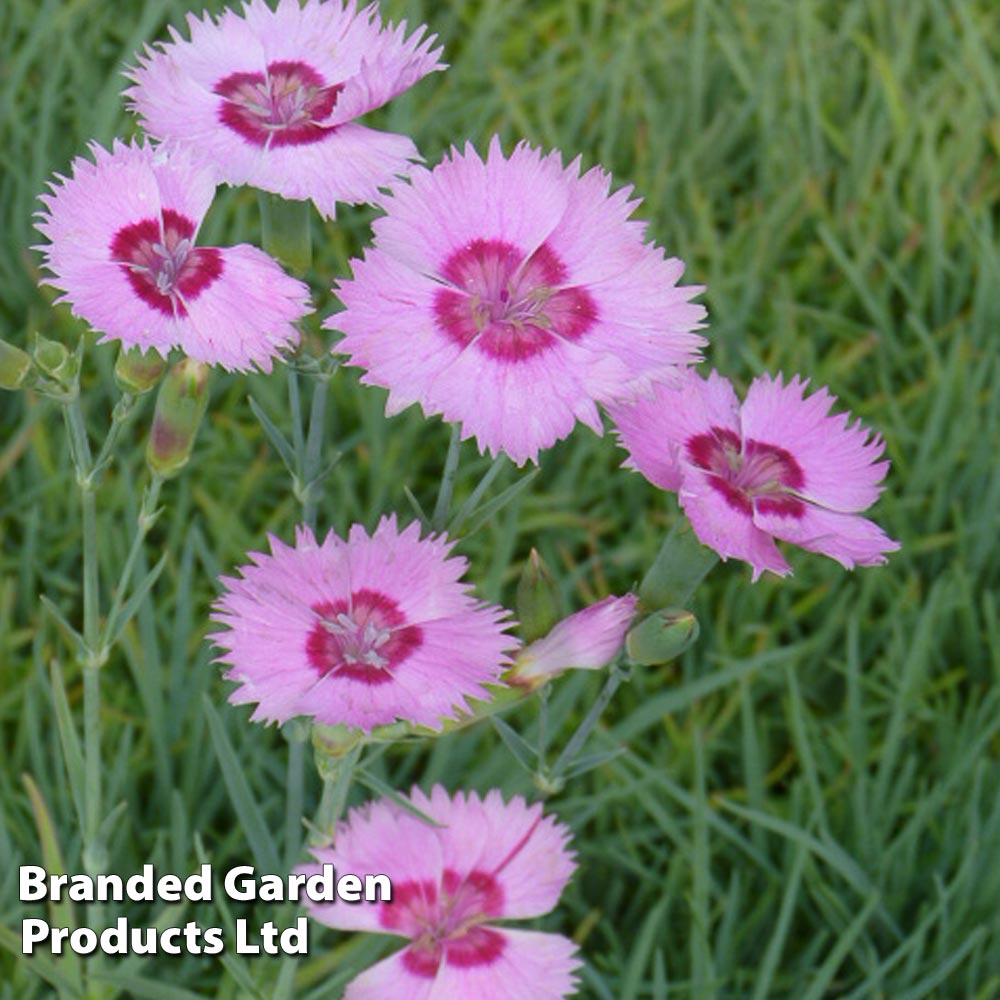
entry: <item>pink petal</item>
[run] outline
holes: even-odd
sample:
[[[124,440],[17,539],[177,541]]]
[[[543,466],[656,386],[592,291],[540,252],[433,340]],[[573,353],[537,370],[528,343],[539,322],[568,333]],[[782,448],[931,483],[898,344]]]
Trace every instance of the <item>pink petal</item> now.
[[[769,534],[757,527],[752,519],[740,510],[733,507],[721,493],[710,484],[710,476],[688,464],[684,471],[679,497],[681,505],[689,519],[699,540],[714,549],[724,560],[733,557],[749,562],[753,567],[753,580],[757,579],[766,569],[780,576],[791,574],[791,568],[777,548]]]
[[[499,791],[493,789],[483,800],[474,792],[449,797],[441,786],[435,786],[429,798],[417,788],[411,794],[412,803],[444,826],[438,832],[444,866],[462,875],[474,871],[484,872],[496,879],[502,889],[503,899],[501,916],[506,919],[535,917],[549,912],[556,904],[575,867],[572,853],[567,849],[570,831],[551,816],[543,816],[540,802],[530,806],[519,795],[505,803]]]
[[[526,647],[517,655],[512,679],[519,680],[554,676],[568,669],[600,669],[609,664],[621,649],[627,629],[634,615],[637,599],[634,595],[629,594],[622,597],[611,596],[572,615],[556,624],[546,636]]]
[[[891,538],[874,522],[859,515],[841,513],[806,504],[804,514],[799,518],[779,514],[755,512],[753,521],[762,530],[775,537],[795,544],[805,549],[827,555],[849,569],[856,565],[867,566],[883,564],[887,561],[885,553],[899,550],[900,544]]]
[[[876,461],[884,450],[884,442],[857,422],[849,426],[847,414],[828,414],[836,399],[823,387],[806,398],[806,382],[797,376],[785,385],[780,375],[775,379],[765,374],[751,384],[740,413],[744,437],[780,446],[790,452],[804,471],[805,484],[800,493],[822,506],[845,512],[861,511],[873,504],[881,492],[880,483],[888,471],[889,461]]]
[[[714,427],[739,432],[739,402],[730,382],[712,371],[706,381],[693,370],[687,370],[672,383],[657,385],[649,396],[630,403],[608,405],[608,410],[616,424],[619,440],[630,456],[624,464],[641,472],[649,481],[665,490],[676,491],[681,487],[683,464],[688,460],[683,447],[694,436],[708,432]]]
[[[504,928],[494,928],[504,939],[503,951],[493,963],[462,967],[445,961],[440,966],[432,991],[428,996],[433,1000],[456,1000],[461,997],[479,1000],[554,1000],[572,995],[578,986],[573,972],[581,965],[574,942],[561,935]]]

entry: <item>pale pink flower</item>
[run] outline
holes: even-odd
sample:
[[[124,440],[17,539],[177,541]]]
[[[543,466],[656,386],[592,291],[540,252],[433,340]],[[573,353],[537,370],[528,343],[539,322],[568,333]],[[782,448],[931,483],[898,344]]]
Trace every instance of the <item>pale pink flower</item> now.
[[[337,202],[370,202],[392,177],[406,173],[419,153],[409,137],[377,131],[354,123],[354,119],[382,105],[434,70],[443,69],[433,35],[425,36],[423,26],[406,38],[406,24],[383,26],[374,2],[359,12],[355,1],[325,0],[281,0],[273,11],[263,0],[249,0],[239,14],[227,7],[218,17],[188,15],[189,41],[171,27],[171,41],[148,48],[128,74],[133,83],[124,93],[150,135],[171,145],[187,145],[216,169],[219,179],[231,184],[249,184],[291,199],[312,200],[322,215],[333,218]]]
[[[219,660],[231,666],[225,676],[240,683],[229,699],[236,704],[257,703],[252,719],[283,722],[294,716],[310,716],[322,724],[343,724],[367,731],[398,719],[439,730],[443,719],[468,708],[465,698],[488,698],[483,684],[497,681],[518,642],[504,633],[506,610],[477,601],[460,579],[467,565],[465,558],[448,555],[453,543],[438,535],[421,539],[417,522],[400,531],[393,516],[383,518],[371,536],[355,524],[345,542],[331,531],[320,545],[309,528],[299,527],[294,548],[269,535],[271,554],[250,553],[251,564],[240,568],[240,578],[221,578],[226,591],[216,602],[213,620],[230,627],[210,637],[224,652]]]
[[[531,683],[551,678],[569,669],[600,669],[608,665],[622,648],[626,632],[635,612],[637,598],[630,593],[622,597],[610,596],[558,622],[547,635],[523,648],[515,657],[515,664],[507,678],[512,683]]]
[[[878,525],[859,515],[877,499],[890,462],[880,459],[885,442],[845,414],[829,413],[836,400],[824,387],[806,397],[807,381],[797,376],[787,383],[767,375],[754,379],[741,405],[729,381],[713,371],[706,380],[691,370],[679,386],[658,388],[652,396],[630,405],[610,408],[623,446],[631,453],[627,464],[665,490],[676,491],[698,538],[723,556],[739,558],[752,564],[754,580],[766,569],[783,576],[792,570],[774,543],[776,538],[831,557],[847,568],[885,563],[885,554],[900,548]]]
[[[62,291],[73,312],[103,334],[101,341],[119,340],[124,346],[155,350],[164,357],[177,346],[195,360],[243,371],[254,365],[267,372],[282,349],[296,345],[300,335],[293,323],[310,311],[307,286],[287,275],[271,257],[246,243],[223,248],[196,246],[197,232],[214,196],[215,183],[209,171],[194,165],[185,154],[169,156],[147,145],[115,143],[111,153],[95,143],[90,146],[94,162],[82,157],[74,159],[72,177],[57,176],[50,193],[40,196],[46,210],[39,212],[36,227],[50,242],[35,248],[45,253],[44,265],[52,276],[43,282]]]
[[[309,875],[320,870],[319,864],[332,862],[338,874],[387,875],[392,885],[392,902],[308,904],[312,917],[337,929],[380,932],[410,938],[408,946],[362,973],[347,985],[345,1000],[480,998],[531,1000],[556,1000],[575,991],[574,970],[580,965],[573,942],[561,935],[496,926],[495,921],[538,917],[553,910],[574,868],[567,827],[542,813],[542,804],[529,805],[519,796],[506,803],[495,789],[481,799],[475,792],[449,797],[444,788],[435,785],[429,796],[414,788],[409,802],[440,826],[433,826],[387,799],[356,809],[339,825],[332,846],[312,849],[317,862],[297,869]]]
[[[374,222],[375,247],[353,263],[353,280],[342,280],[335,290],[346,307],[324,323],[346,334],[335,349],[366,370],[361,381],[389,389],[387,412],[395,413],[418,401],[425,413],[463,424],[463,437],[475,437],[481,450],[504,451],[520,465],[571,432],[577,419],[602,434],[598,403],[631,398],[655,381],[671,379],[679,366],[696,360],[704,339],[694,333],[706,311],[689,300],[702,288],[677,285],[685,265],[645,240],[645,223],[628,219],[637,206],[629,186],[610,194],[611,176],[597,167],[580,176],[579,158],[565,168],[558,150],[546,155],[522,142],[507,159],[494,136],[485,164],[471,145],[448,156],[432,171],[416,167],[409,183],[397,184],[383,204],[387,214]]]

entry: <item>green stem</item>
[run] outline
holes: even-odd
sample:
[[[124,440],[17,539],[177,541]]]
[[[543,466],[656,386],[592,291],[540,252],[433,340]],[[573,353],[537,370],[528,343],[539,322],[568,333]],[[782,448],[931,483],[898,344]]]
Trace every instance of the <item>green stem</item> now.
[[[299,388],[298,374],[294,368],[290,366],[287,369],[287,377],[292,427],[292,437],[294,453],[298,464],[296,471],[301,474],[301,462],[304,449],[304,442],[302,426],[300,386]]]
[[[329,844],[333,838],[337,824],[345,808],[354,772],[365,746],[360,743],[338,758],[324,757],[317,761],[323,781],[323,789],[311,840],[313,846]]]
[[[290,870],[297,860],[301,846],[300,832],[302,823],[304,772],[306,741],[297,732],[288,736],[289,752],[287,770],[287,785],[285,827],[285,867]]]
[[[328,378],[320,377],[314,381],[314,387],[310,413],[310,420],[303,464],[304,493],[303,514],[305,522],[311,527],[315,528],[319,493],[316,480],[319,476],[325,427],[325,407],[328,388]]]
[[[99,654],[100,637],[99,610],[99,577],[96,497],[90,486],[82,486],[81,491],[83,537],[83,634],[89,657],[97,665],[96,660]]]
[[[103,872],[106,867],[103,845],[99,844],[102,799],[100,727],[100,666],[86,666],[83,670],[84,694],[84,795],[85,812],[83,861],[85,870],[92,875]]]
[[[447,524],[454,487],[457,476],[461,444],[461,426],[457,423],[452,425],[451,436],[437,499],[432,517],[432,525],[435,531],[443,531]]]
[[[689,522],[684,518],[668,534],[653,564],[645,575],[639,588],[639,597],[644,610],[651,611],[666,608],[685,608],[698,587],[710,571],[719,561],[718,555],[711,549],[699,542]]]
[[[133,411],[138,397],[130,393],[122,393],[112,412],[112,422],[107,435],[99,453],[92,466],[90,477],[93,482],[92,486],[95,490],[105,469],[110,462],[113,451],[124,427]]]
[[[112,643],[129,585],[145,539],[158,514],[157,506],[164,479],[155,472],[151,474],[150,484],[144,492],[135,531],[127,558],[115,588],[113,600],[105,622],[105,630],[101,645],[106,649]]]
[[[259,200],[262,234],[262,244],[265,251],[278,259],[300,277],[309,269],[312,258],[311,223],[312,207],[309,201],[287,200],[268,192],[259,192]]]

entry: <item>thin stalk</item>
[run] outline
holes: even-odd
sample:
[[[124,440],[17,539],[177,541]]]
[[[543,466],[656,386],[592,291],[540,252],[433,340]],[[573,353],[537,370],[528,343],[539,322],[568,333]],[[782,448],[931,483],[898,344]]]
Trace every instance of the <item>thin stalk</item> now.
[[[301,833],[303,806],[304,767],[306,743],[304,738],[298,738],[298,733],[289,737],[289,752],[287,770],[287,789],[284,840],[285,844],[285,867],[290,870],[297,861],[301,845]]]
[[[88,486],[83,486],[81,490],[83,541],[83,634],[90,662],[84,666],[101,666],[98,661],[100,640],[99,605],[99,577],[96,497],[94,491]]]
[[[285,200],[278,195],[261,191],[259,197],[263,249],[269,254],[277,258],[295,274],[302,276],[311,265],[312,257],[311,225],[312,211],[311,201]]]
[[[131,415],[138,397],[129,393],[122,393],[112,412],[112,422],[107,435],[99,453],[92,466],[90,476],[93,481],[92,488],[96,489],[99,479],[110,460],[115,446],[126,423]]]
[[[136,530],[123,568],[118,582],[106,621],[102,647],[108,647],[112,641],[114,632],[125,601],[126,594],[145,539],[157,516],[157,506],[164,479],[154,471],[151,475],[149,487],[144,491],[141,507],[138,514]]]
[[[100,667],[87,665],[83,670],[84,696],[84,804],[85,811],[83,861],[85,870],[92,875],[102,872],[106,866],[103,847],[99,842],[102,796],[100,738]]]
[[[359,761],[364,748],[364,744],[359,744],[339,758],[324,758],[320,768],[323,779],[323,788],[320,802],[315,821],[312,842],[313,846],[331,843],[334,832],[346,805],[354,771]]]
[[[318,493],[316,481],[320,468],[325,427],[325,409],[328,387],[328,380],[322,377],[315,380],[310,413],[310,420],[303,464],[303,514],[305,522],[311,527],[315,528],[318,504]]]
[[[297,462],[300,464],[304,450],[304,440],[302,426],[300,390],[297,371],[289,365],[286,369],[287,376],[293,440],[293,447]],[[297,468],[297,472],[302,473],[301,468]]]
[[[461,443],[461,426],[456,422],[452,427],[451,436],[437,499],[432,517],[432,525],[435,531],[443,531],[446,526],[450,510],[454,487],[457,476]]]

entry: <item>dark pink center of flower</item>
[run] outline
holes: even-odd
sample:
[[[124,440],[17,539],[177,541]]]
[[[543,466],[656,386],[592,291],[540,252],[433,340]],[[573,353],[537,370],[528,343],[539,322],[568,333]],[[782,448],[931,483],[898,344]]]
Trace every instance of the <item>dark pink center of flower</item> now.
[[[134,290],[146,303],[168,316],[186,316],[185,301],[191,301],[223,274],[223,259],[219,250],[212,248],[196,248],[191,244],[196,225],[190,220],[169,208],[162,211],[162,220],[151,218],[123,227],[112,238],[110,249],[112,259],[120,264]]]
[[[483,921],[501,916],[504,902],[503,890],[494,875],[477,869],[462,877],[450,869],[445,869],[439,893],[434,883],[411,881],[394,885],[394,902],[381,908],[380,921],[383,927],[411,938],[412,943],[403,954],[402,960],[407,969],[415,975],[427,978],[435,977],[442,960],[453,966],[464,968],[493,963],[503,951],[506,939],[500,932],[481,925]]]
[[[394,670],[423,642],[422,632],[418,625],[408,625],[395,601],[376,591],[362,589],[353,593],[350,601],[341,600],[313,605],[317,620],[307,639],[306,651],[309,662],[321,677],[333,676],[346,677],[372,685],[382,684],[392,680]]]
[[[585,288],[561,287],[567,279],[566,267],[545,243],[526,259],[522,252],[504,241],[477,239],[449,257],[442,270],[442,277],[453,287],[439,289],[435,295],[434,307],[439,326],[453,340],[464,347],[474,342],[479,349],[500,360],[515,362],[529,358],[556,345],[559,339],[574,341],[582,337],[597,319],[597,306]]]
[[[805,513],[805,503],[795,494],[804,487],[804,476],[801,468],[793,456],[783,448],[749,439],[742,442],[736,432],[714,426],[709,432],[694,436],[685,443],[690,462],[708,473],[708,482],[725,498],[729,505],[747,515],[752,515],[754,511],[799,517]]]
[[[218,113],[220,121],[253,145],[272,148],[283,146],[312,144],[326,138],[333,128],[319,123],[332,112],[344,84],[326,85],[322,76],[313,67],[298,61],[276,61],[269,64],[265,72],[234,72],[214,85],[214,92],[223,98]]]

